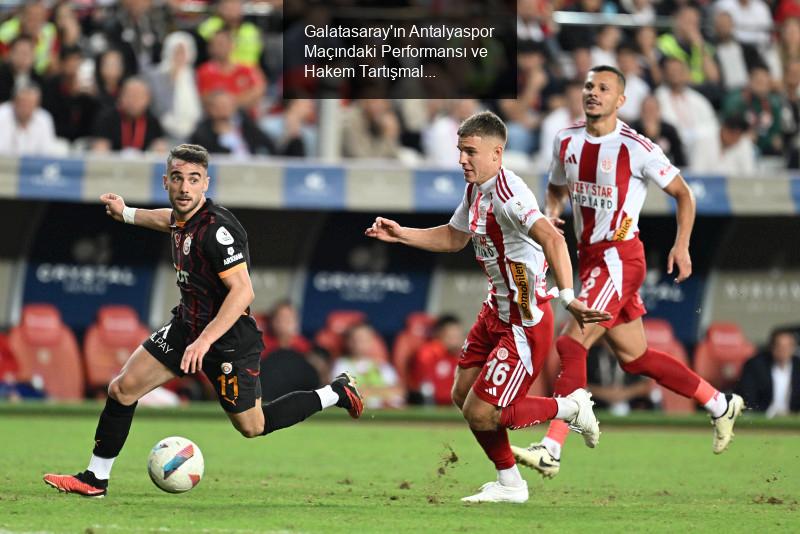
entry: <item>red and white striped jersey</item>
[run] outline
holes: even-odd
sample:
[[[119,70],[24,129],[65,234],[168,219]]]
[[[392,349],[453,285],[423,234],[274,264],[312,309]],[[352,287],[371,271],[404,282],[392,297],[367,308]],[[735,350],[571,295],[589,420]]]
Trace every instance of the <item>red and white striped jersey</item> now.
[[[504,322],[525,327],[537,324],[543,315],[537,304],[553,297],[546,293],[546,273],[548,265],[541,247],[527,234],[534,223],[544,216],[540,210],[534,195],[522,179],[509,170],[501,168],[499,174],[480,185],[467,184],[462,202],[455,211],[449,223],[454,229],[471,234],[476,258],[488,276],[489,282],[488,302]]]
[[[652,180],[662,188],[666,187],[680,171],[670,163],[659,146],[638,133],[619,119],[614,131],[601,137],[594,137],[587,133],[584,120],[560,131],[554,140],[553,155],[549,178],[551,184],[568,186],[573,210],[575,231],[580,247],[605,241],[626,241],[634,238],[638,232],[638,220],[646,196],[648,180]]]

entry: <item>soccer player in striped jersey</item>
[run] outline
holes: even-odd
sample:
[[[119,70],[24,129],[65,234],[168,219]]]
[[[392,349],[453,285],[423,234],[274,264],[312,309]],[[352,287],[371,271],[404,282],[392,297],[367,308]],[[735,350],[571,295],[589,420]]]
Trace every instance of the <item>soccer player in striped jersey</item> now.
[[[556,291],[546,291],[546,270],[552,267],[563,304],[580,325],[611,319],[610,314],[591,309],[575,298],[572,288],[572,268],[564,237],[542,213],[533,194],[522,179],[501,165],[507,133],[505,124],[494,113],[482,112],[465,119],[458,131],[458,147],[466,184],[464,197],[448,224],[425,229],[404,227],[393,221],[379,216],[365,234],[387,242],[396,242],[435,252],[457,252],[472,241],[477,260],[489,278],[489,294],[468,336],[459,361],[452,393],[453,401],[462,411],[475,437],[497,469],[497,479],[484,485],[477,494],[461,499],[466,502],[526,502],[529,491],[516,466],[506,430],[522,428],[556,418],[564,421],[581,433],[588,447],[596,446],[600,434],[589,393],[579,387],[559,399],[525,396],[543,365],[552,343],[553,316],[549,301]]]
[[[181,299],[170,321],[154,332],[135,350],[108,388],[108,397],[97,426],[94,447],[87,469],[75,475],[45,474],[44,482],[62,492],[91,497],[105,497],[113,464],[125,444],[139,398],[176,377],[202,370],[214,387],[221,405],[235,428],[245,437],[254,438],[296,424],[322,409],[334,406],[345,408],[354,419],[362,414],[363,402],[352,378],[344,372],[329,385],[314,391],[296,391],[261,405],[260,356],[263,348],[262,337],[249,310],[254,297],[250,275],[250,259],[247,234],[234,215],[205,196],[209,186],[208,153],[203,146],[183,144],[173,148],[168,157],[163,183],[172,208],[138,209],[126,206],[121,196],[110,193],[101,196],[107,214],[115,220],[170,234],[170,247]]]
[[[581,289],[578,299],[590,306],[611,313],[613,319],[585,326],[572,320],[555,343],[561,360],[561,371],[555,385],[556,397],[586,386],[586,358],[588,349],[604,336],[625,372],[648,376],[664,387],[696,401],[710,413],[714,430],[712,448],[717,455],[726,449],[733,435],[733,427],[745,404],[739,395],[724,395],[674,357],[647,347],[642,319],[646,311],[638,291],[646,276],[644,248],[638,237],[638,221],[648,182],[652,181],[676,201],[677,235],[667,260],[667,273],[677,270],[675,281],[679,283],[691,276],[689,245],[695,214],[695,202],[692,191],[658,146],[617,118],[617,112],[624,102],[625,77],[618,69],[608,66],[597,66],[590,69],[583,87],[583,104],[586,120],[560,131],[555,140],[547,193],[547,215],[558,224],[564,224],[559,218],[567,198],[571,200],[575,232],[578,240]],[[568,433],[567,425],[552,421],[545,439],[525,449],[513,447],[517,460],[548,477],[555,476],[560,468],[561,449]]]

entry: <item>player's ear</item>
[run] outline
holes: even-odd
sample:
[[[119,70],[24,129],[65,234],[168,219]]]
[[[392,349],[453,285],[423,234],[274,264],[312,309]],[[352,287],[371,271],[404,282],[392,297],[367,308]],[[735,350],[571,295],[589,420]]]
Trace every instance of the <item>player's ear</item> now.
[[[620,95],[618,102],[617,109],[619,109],[623,106],[626,101],[626,97],[623,92],[623,94]]]
[[[163,187],[166,191],[168,189],[167,180],[167,175],[165,174],[166,175],[162,175],[162,181]]]

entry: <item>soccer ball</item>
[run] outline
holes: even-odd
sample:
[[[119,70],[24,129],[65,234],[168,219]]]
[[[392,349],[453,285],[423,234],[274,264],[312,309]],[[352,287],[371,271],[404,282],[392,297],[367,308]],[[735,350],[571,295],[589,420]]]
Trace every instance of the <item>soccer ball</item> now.
[[[153,483],[163,491],[171,493],[183,493],[195,487],[200,481],[204,472],[204,460],[200,449],[191,441],[182,437],[173,436],[165,438],[156,444],[151,451],[148,458],[148,472]]]

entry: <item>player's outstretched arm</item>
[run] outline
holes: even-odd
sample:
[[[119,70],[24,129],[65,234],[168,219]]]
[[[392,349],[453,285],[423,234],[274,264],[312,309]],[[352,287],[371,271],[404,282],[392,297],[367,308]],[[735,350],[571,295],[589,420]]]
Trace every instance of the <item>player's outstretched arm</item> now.
[[[689,250],[690,240],[695,218],[696,208],[696,202],[693,192],[681,175],[676,175],[663,190],[675,199],[677,206],[676,210],[677,230],[675,242],[669,253],[667,263],[667,272],[672,275],[673,269],[677,265],[678,272],[674,282],[679,283],[687,279],[692,274],[692,265]]]
[[[574,297],[572,267],[565,239],[547,218],[541,218],[534,223],[529,232],[529,236],[541,245],[545,257],[553,272],[560,294],[559,298],[568,311],[574,316],[581,328],[584,324],[602,322],[613,318],[608,312],[588,308],[580,301]]]
[[[255,298],[251,280],[247,268],[241,268],[222,279],[223,283],[229,291],[216,315],[207,325],[195,341],[186,348],[180,366],[185,373],[194,373],[202,368],[202,361],[212,344],[225,334],[246,311]]]
[[[105,205],[106,214],[118,221],[136,225],[163,232],[170,232],[170,216],[172,210],[168,208],[154,209],[153,210],[147,209],[134,208],[126,206],[123,198],[113,193],[106,193],[100,196],[100,199]]]
[[[434,252],[456,252],[462,250],[470,240],[470,235],[460,231],[449,225],[443,225],[431,228],[410,228],[401,226],[395,221],[378,216],[372,226],[366,229],[365,235],[383,241],[393,243],[400,243],[417,248]]]

